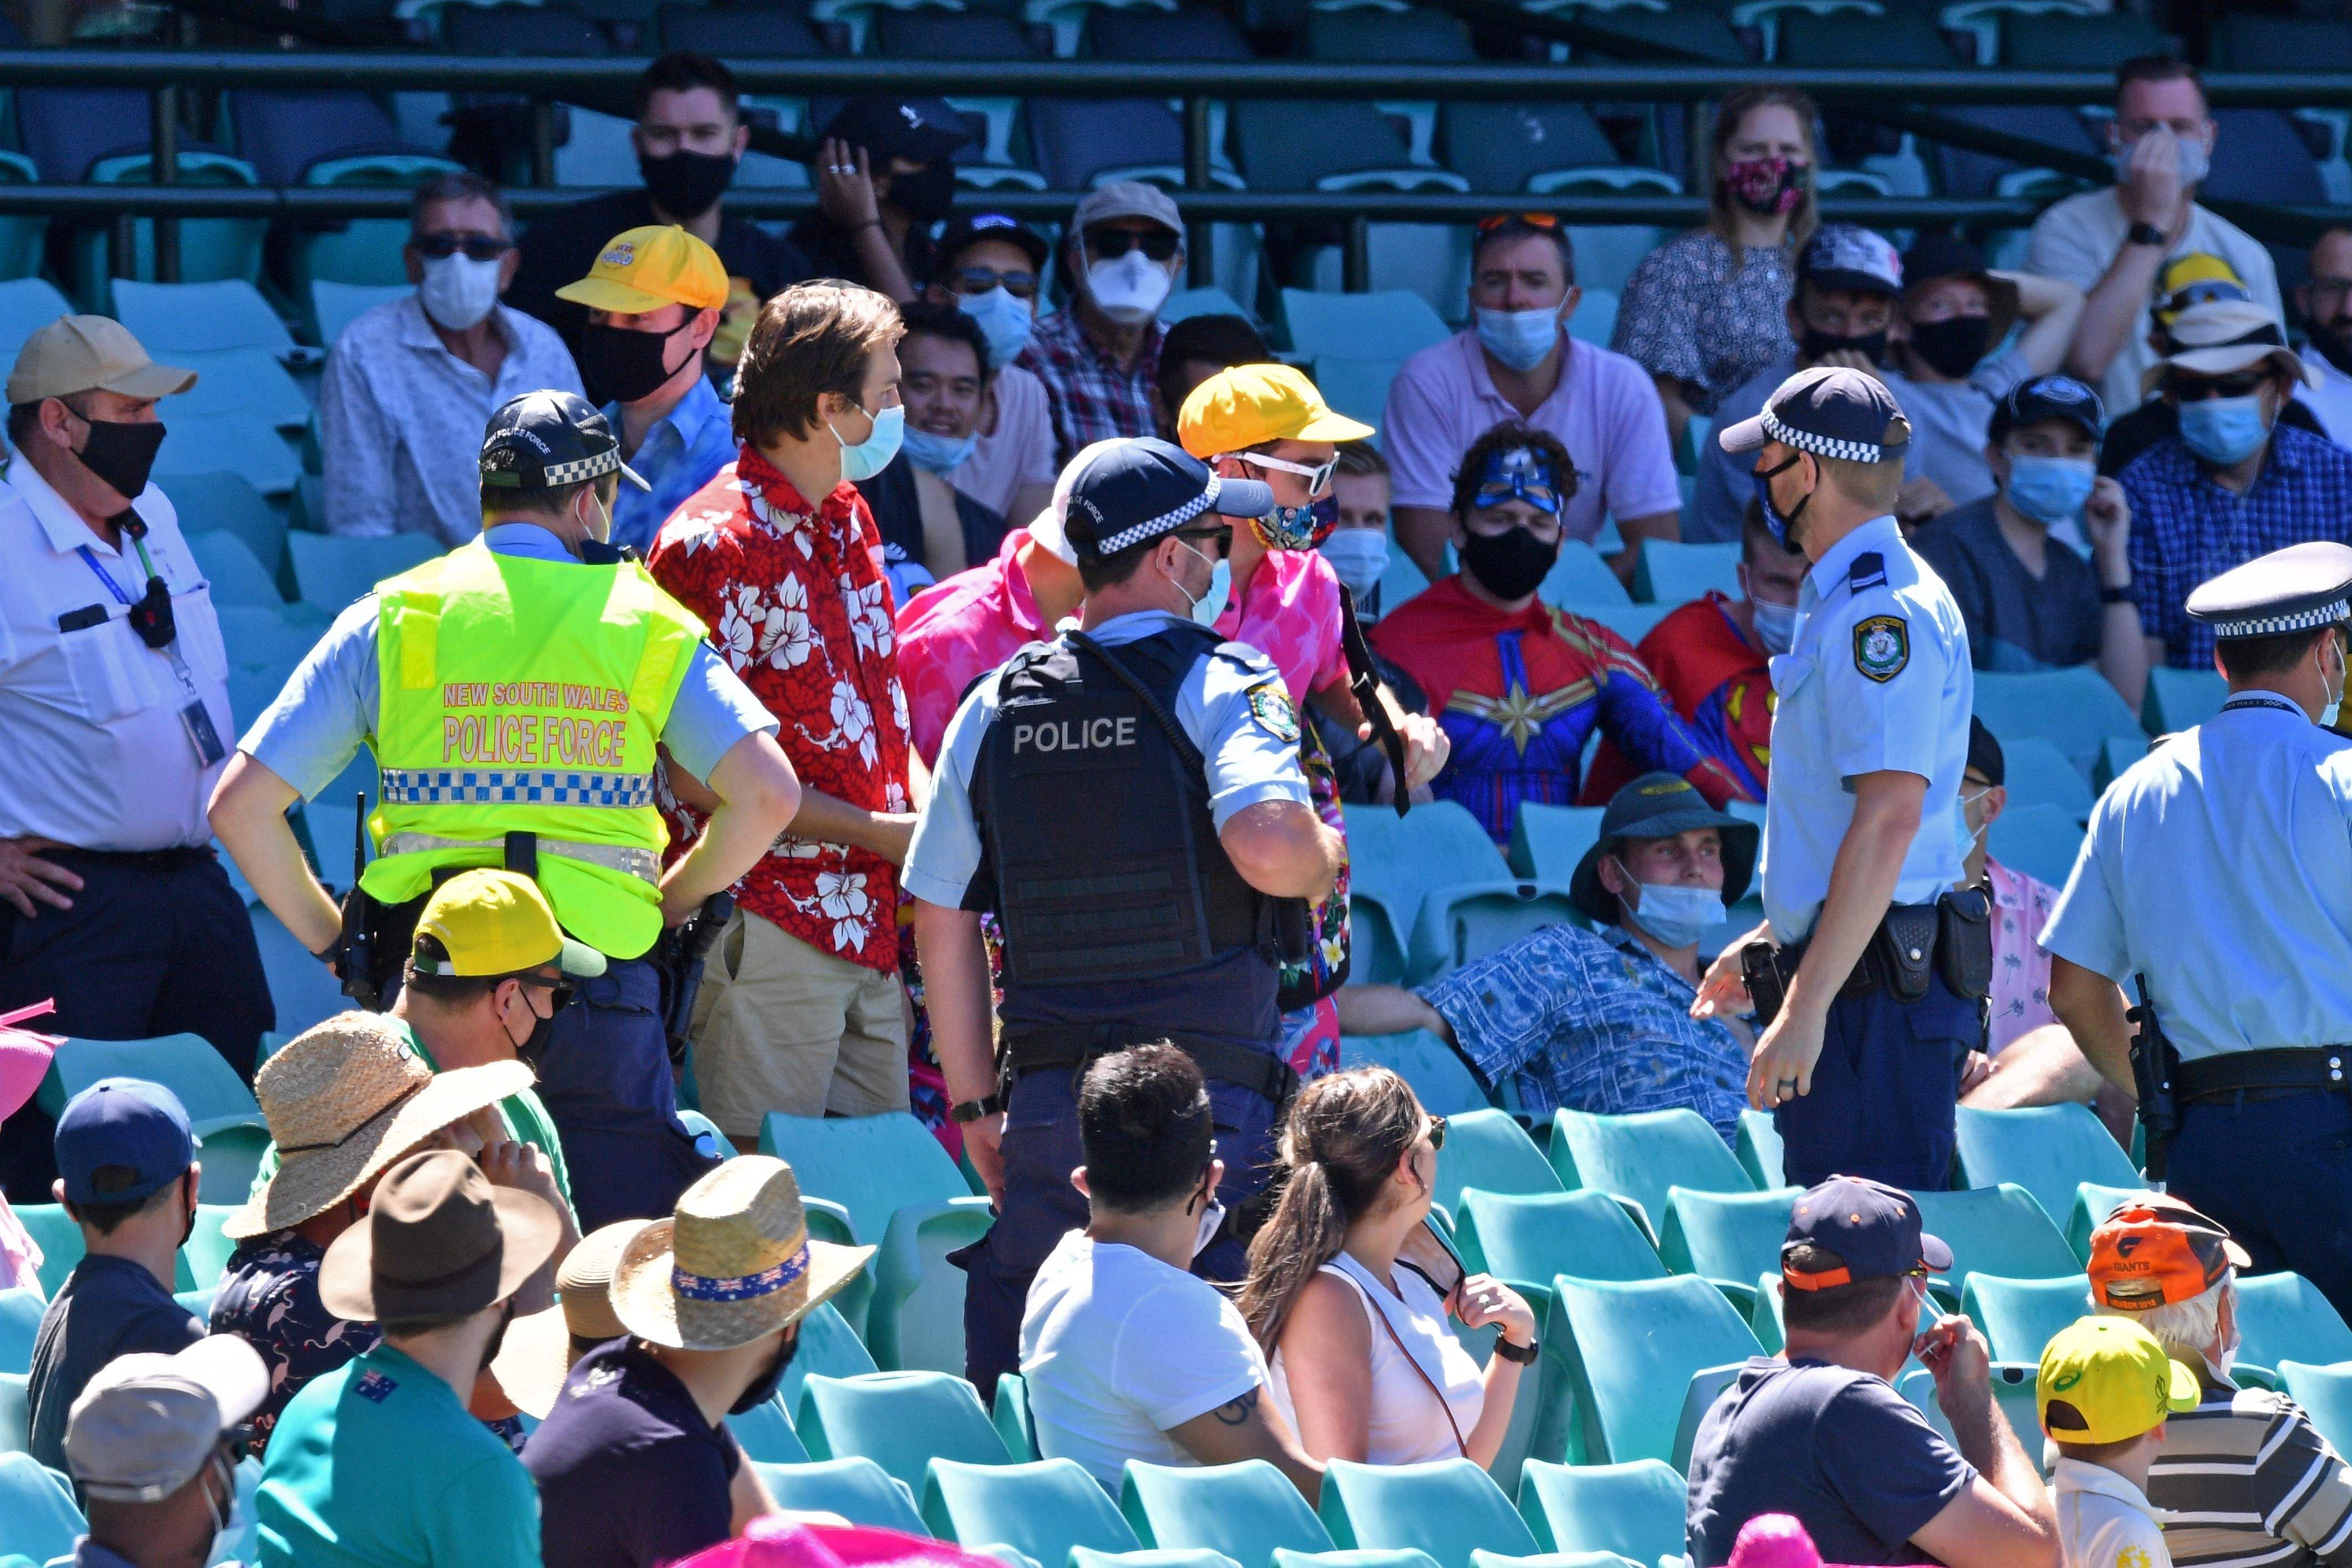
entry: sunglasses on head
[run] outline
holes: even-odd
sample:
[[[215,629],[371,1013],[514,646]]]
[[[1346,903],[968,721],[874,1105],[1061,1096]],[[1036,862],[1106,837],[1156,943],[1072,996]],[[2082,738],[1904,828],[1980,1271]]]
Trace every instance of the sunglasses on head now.
[[[1128,229],[1106,227],[1089,230],[1086,236],[1087,247],[1101,259],[1118,259],[1139,245],[1146,257],[1156,262],[1167,262],[1176,255],[1180,242],[1179,236],[1159,226],[1143,232]]]
[[[1483,237],[1508,225],[1517,224],[1542,230],[1558,230],[1563,226],[1557,216],[1546,213],[1516,213],[1496,215],[1478,220],[1475,226],[1475,235]]]
[[[2213,377],[2171,375],[2167,378],[2165,388],[2176,402],[2190,402],[2221,398],[2235,398],[2254,395],[2266,384],[2269,378],[2265,371],[2253,370]]]
[[[410,243],[419,255],[430,259],[441,259],[462,252],[468,259],[479,262],[498,259],[513,247],[510,240],[472,234],[433,233],[414,237]]]
[[[1035,293],[1038,279],[1034,272],[1024,270],[999,272],[982,267],[959,268],[952,276],[953,287],[961,293],[976,296],[985,294],[1000,285],[1016,298],[1031,298]]]

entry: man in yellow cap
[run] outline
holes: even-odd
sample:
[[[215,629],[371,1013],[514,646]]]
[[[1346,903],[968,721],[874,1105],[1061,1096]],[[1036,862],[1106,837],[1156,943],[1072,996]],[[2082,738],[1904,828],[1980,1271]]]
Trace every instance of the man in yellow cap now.
[[[2145,1489],[2151,1462],[2163,1444],[2168,1415],[2197,1408],[2201,1396],[2199,1380],[2141,1326],[2116,1318],[2084,1317],[2053,1337],[2041,1357],[2036,1388],[2037,1414],[2043,1429],[2061,1453],[2052,1482],[2064,1568],[2170,1568],[2170,1557]]]
[[[704,356],[729,298],[729,277],[714,248],[679,226],[636,226],[616,236],[602,248],[587,277],[556,290],[557,298],[583,306],[588,313],[579,344],[578,361],[592,396],[608,400],[602,411],[619,437],[621,455],[651,488],[622,489],[614,507],[612,542],[646,553],[668,513],[736,457],[730,412],[704,374]]]

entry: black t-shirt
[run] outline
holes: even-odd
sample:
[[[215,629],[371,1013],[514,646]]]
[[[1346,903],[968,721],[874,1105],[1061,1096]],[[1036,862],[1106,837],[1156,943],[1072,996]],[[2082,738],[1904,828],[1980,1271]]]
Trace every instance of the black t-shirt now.
[[[27,1387],[30,1408],[29,1452],[42,1463],[61,1471],[68,1469],[62,1447],[70,1408],[92,1375],[118,1356],[136,1352],[174,1353],[205,1336],[205,1329],[144,1266],[126,1258],[93,1253],[81,1258],[47,1307],[37,1333]]]
[[[2046,545],[2043,576],[2036,580],[2004,539],[1990,496],[1931,520],[1910,539],[1914,549],[1944,581],[1959,606],[1968,633],[1972,665],[1978,669],[2013,672],[2091,663],[2100,652],[2104,610],[2095,569],[2066,544],[2053,540]]]
[[[836,278],[871,287],[877,287],[866,275],[856,248],[853,232],[844,228],[821,212],[798,220],[787,233],[791,242],[805,258],[813,276]],[[909,283],[919,290],[928,284],[935,260],[934,247],[922,225],[911,225],[899,259]]]
[[[1824,1562],[1844,1564],[1922,1563],[1935,1560],[1909,1541],[1967,1486],[1976,1472],[1885,1380],[1812,1360],[1789,1363],[1759,1357],[1748,1363],[1702,1419],[1692,1450],[1686,1521],[1687,1545],[1695,1568],[1718,1568],[1729,1561],[1739,1530],[1751,1517],[1770,1511],[1792,1514],[1805,1526]]]
[[[625,1337],[595,1347],[573,1365],[547,1418],[530,1437],[521,1458],[540,1487],[543,1563],[547,1568],[650,1568],[682,1559],[727,1539],[733,1518],[729,1488],[743,1457],[725,1426],[711,1426],[677,1377],[635,1341]]]
[[[2128,462],[2164,437],[2178,433],[2178,415],[2173,406],[2159,395],[2116,418],[2104,435],[2098,464],[2099,474],[2116,477]],[[2326,439],[2326,434],[2310,406],[2299,399],[2290,399],[2280,411],[2279,423],[2304,428]]]
[[[856,484],[872,511],[890,563],[924,561],[924,542],[920,506],[911,460],[901,453],[879,473]],[[961,531],[967,567],[992,561],[1011,526],[1003,516],[950,486]]]

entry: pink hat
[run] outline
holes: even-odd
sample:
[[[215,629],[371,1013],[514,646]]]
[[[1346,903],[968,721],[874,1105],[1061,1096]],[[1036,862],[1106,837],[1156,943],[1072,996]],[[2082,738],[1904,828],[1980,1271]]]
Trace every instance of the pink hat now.
[[[753,1521],[743,1538],[723,1542],[682,1562],[676,1568],[875,1568],[902,1564],[909,1568],[1003,1568],[999,1559],[961,1550],[952,1544],[879,1528],[808,1524],[793,1516],[773,1515]]]
[[[1769,1513],[1751,1518],[1740,1530],[1731,1559],[1730,1568],[1822,1568],[1822,1557],[1800,1521],[1786,1513]]]
[[[46,1076],[56,1048],[64,1042],[62,1037],[41,1034],[16,1027],[23,1020],[53,1013],[55,1005],[53,999],[0,1016],[0,1121],[12,1115],[33,1098]]]

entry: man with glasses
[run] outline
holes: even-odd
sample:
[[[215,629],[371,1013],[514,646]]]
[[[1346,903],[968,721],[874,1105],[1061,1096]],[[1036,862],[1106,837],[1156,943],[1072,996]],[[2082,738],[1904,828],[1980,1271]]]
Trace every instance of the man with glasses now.
[[[1066,308],[1035,324],[1030,342],[1015,363],[1042,380],[1049,395],[1057,464],[1098,439],[1151,436],[1155,430],[1154,384],[1162,334],[1157,317],[1184,264],[1183,226],[1174,200],[1158,186],[1116,180],[1097,187],[1078,202],[1060,257],[1073,287]]]
[[[332,346],[320,389],[320,426],[328,531],[345,535],[427,534],[444,546],[463,543],[479,531],[478,479],[473,458],[491,413],[522,393],[541,388],[580,394],[583,384],[569,350],[546,324],[500,303],[519,264],[507,200],[496,185],[468,172],[437,175],[415,191],[411,205],[411,237],[402,254],[416,293],[372,308],[348,323]]]
[[[2305,283],[2296,289],[2296,303],[2305,322],[2305,342],[2300,357],[2316,380],[2299,396],[2315,410],[2324,431],[2336,444],[2352,447],[2352,226],[2336,226],[2325,232],[2310,249]]]
[[[978,323],[987,346],[984,385],[970,452],[943,475],[958,490],[1016,523],[1025,521],[1048,504],[1056,475],[1053,426],[1046,387],[1034,373],[1013,363],[1030,342],[1050,248],[1045,237],[1003,214],[982,213],[954,220],[938,241],[936,264],[923,298],[936,304],[955,306]]]

